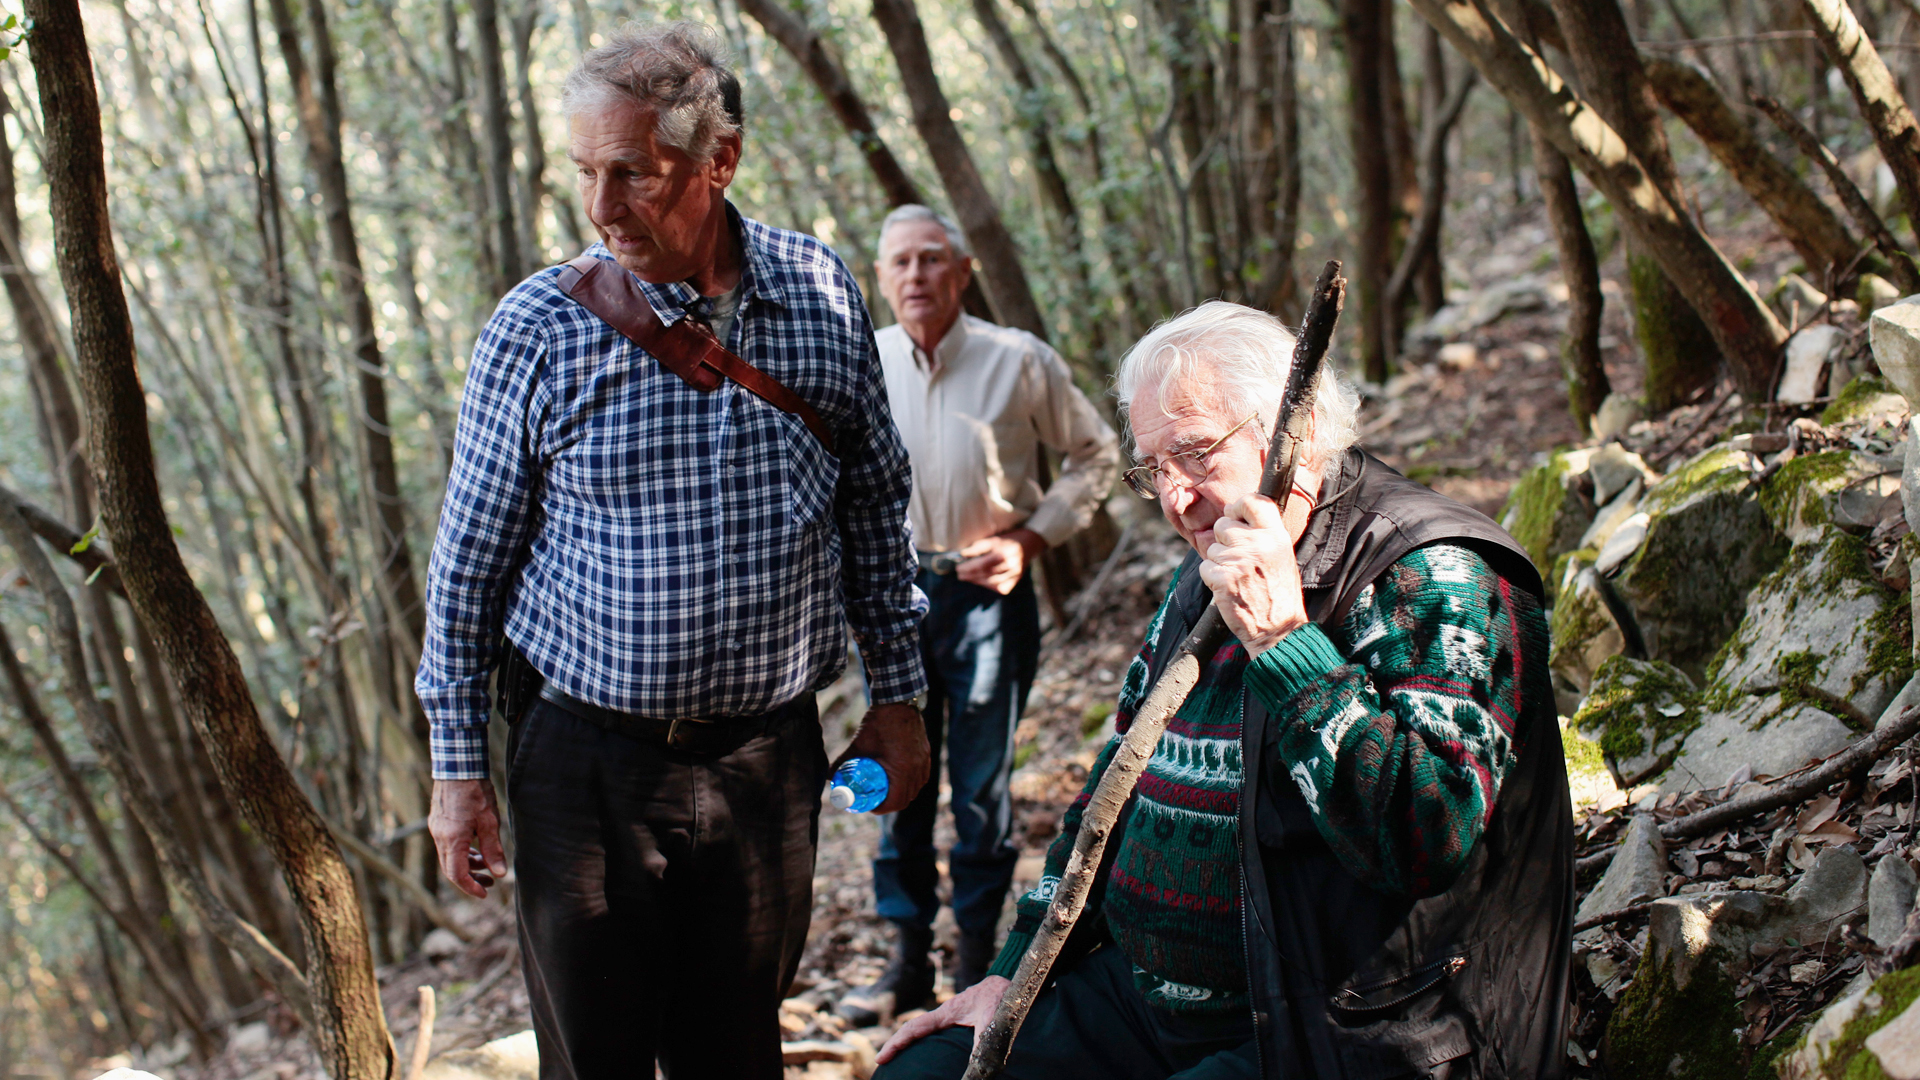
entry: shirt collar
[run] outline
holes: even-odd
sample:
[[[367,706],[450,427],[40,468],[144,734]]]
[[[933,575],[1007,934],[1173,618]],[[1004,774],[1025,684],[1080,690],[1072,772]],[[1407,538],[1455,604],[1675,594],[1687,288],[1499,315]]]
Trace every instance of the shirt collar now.
[[[963,311],[955,320],[954,324],[936,345],[930,357],[918,344],[913,344],[913,355],[917,364],[927,371],[931,378],[949,369],[967,341],[967,315]]]
[[[739,313],[744,314],[753,300],[761,299],[785,307],[785,298],[775,273],[767,262],[759,224],[744,218],[729,200],[725,205],[729,224],[742,249]],[[709,301],[684,281],[661,284],[639,281],[641,289],[665,325],[670,326],[692,313],[705,313]],[[603,243],[596,241],[588,253],[611,260],[613,256]]]

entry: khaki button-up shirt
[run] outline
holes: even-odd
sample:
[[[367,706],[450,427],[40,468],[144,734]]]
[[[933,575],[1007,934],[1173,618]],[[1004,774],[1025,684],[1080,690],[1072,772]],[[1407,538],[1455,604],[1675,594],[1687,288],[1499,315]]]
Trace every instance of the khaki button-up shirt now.
[[[1056,546],[1085,526],[1115,480],[1120,456],[1118,437],[1077,387],[1059,354],[1031,334],[963,314],[929,357],[898,324],[876,332],[892,414],[911,458],[913,481],[909,513],[916,548],[928,551],[954,551],[985,537],[1025,525]],[[1050,488],[1043,492],[1036,478],[1037,448],[1042,444],[1064,455],[1064,464]]]

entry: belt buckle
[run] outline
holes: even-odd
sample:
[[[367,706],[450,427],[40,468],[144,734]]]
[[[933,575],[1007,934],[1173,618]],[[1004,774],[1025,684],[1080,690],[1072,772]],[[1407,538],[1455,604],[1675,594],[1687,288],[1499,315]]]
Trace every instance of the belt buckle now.
[[[676,718],[671,721],[666,741],[668,747],[675,749],[685,749],[680,740],[684,725],[690,725],[713,726],[711,721],[695,718]],[[690,729],[687,734],[694,734]]]
[[[961,560],[957,554],[950,552],[940,552],[931,557],[929,567],[936,575],[949,576],[954,575]]]

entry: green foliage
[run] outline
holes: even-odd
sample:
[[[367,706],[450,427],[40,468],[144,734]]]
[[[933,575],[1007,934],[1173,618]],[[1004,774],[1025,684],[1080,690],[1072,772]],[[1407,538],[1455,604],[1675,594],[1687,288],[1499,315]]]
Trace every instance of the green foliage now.
[[[1083,712],[1080,721],[1080,730],[1083,737],[1090,737],[1102,728],[1115,711],[1115,704],[1108,700],[1101,700],[1087,706]]]

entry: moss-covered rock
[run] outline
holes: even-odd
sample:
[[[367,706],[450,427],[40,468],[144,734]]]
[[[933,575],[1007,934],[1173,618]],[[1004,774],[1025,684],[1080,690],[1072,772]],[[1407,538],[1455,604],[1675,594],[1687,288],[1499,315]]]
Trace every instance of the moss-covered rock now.
[[[1833,1002],[1804,1032],[1799,1041],[1781,1053],[1775,1061],[1776,1075],[1783,1080],[1880,1080],[1887,1075],[1866,1045],[1871,1036],[1905,1012],[1920,996],[1920,968],[1910,968],[1885,975],[1873,984]]]
[[[1648,516],[1645,536],[1619,572],[1614,585],[1631,608],[1649,656],[1669,662],[1696,678],[1739,623],[1746,591],[1777,566],[1789,546],[1755,498],[1751,480],[1756,459],[1744,451],[1722,444],[1699,453],[1650,489],[1639,505]]]
[[[1801,543],[1826,524],[1864,530],[1877,521],[1883,502],[1898,489],[1899,461],[1849,450],[1835,450],[1793,458],[1784,464],[1760,486],[1759,500],[1771,523],[1794,543]]]
[[[1501,515],[1501,524],[1521,544],[1545,578],[1560,555],[1576,550],[1594,515],[1593,482],[1587,471],[1592,449],[1555,451],[1547,461],[1524,474],[1515,486]],[[1555,584],[1549,577],[1549,588]]]
[[[1623,790],[1648,781],[1668,769],[1686,737],[1700,724],[1698,689],[1679,669],[1660,661],[1641,661],[1622,655],[1609,658],[1598,667],[1590,693],[1574,718],[1574,727],[1584,736],[1598,742],[1615,781]]]
[[[1699,727],[1685,740],[1662,787],[1672,791],[1717,786],[1743,764],[1760,774],[1780,775],[1815,757],[1831,754],[1868,729],[1912,674],[1911,619],[1906,594],[1894,594],[1874,580],[1863,541],[1829,524],[1819,529],[1751,592],[1740,624],[1711,663]]]
[[[1588,694],[1597,669],[1609,658],[1620,654],[1628,648],[1629,633],[1605,595],[1608,585],[1590,568],[1575,564],[1570,566],[1555,597],[1551,620],[1551,649],[1549,662],[1563,714],[1571,714]]]
[[[1855,377],[1845,385],[1823,411],[1819,419],[1821,424],[1830,426],[1882,416],[1896,416],[1907,413],[1908,405],[1892,385],[1879,375],[1868,373]]]
[[[1681,984],[1674,978],[1674,957],[1648,949],[1643,955],[1631,985],[1620,996],[1608,1023],[1601,1055],[1609,1080],[1740,1080],[1744,1072],[1741,1049],[1735,1031],[1744,1024],[1730,981],[1722,974],[1718,962],[1702,963],[1690,979]]]

